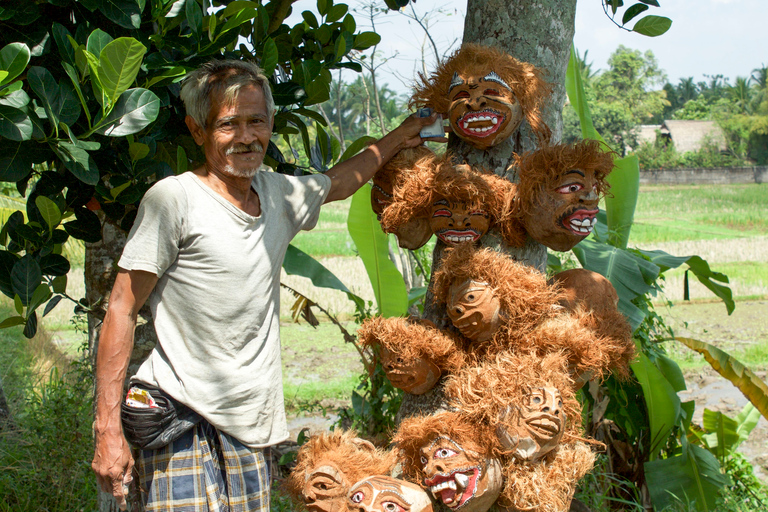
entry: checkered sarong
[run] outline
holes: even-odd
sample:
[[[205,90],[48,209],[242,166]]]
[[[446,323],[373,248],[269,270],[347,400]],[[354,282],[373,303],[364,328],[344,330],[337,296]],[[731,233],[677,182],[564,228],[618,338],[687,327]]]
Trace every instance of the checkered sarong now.
[[[137,463],[146,512],[240,512],[269,511],[269,476],[263,450],[248,447],[203,420],[166,447],[156,450],[142,450]]]

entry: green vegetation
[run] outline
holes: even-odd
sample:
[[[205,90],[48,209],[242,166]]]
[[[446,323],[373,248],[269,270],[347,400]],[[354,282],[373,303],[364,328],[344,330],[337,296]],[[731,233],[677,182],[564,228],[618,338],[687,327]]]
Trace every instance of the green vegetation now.
[[[314,257],[343,256],[356,256],[356,247],[348,232],[346,222],[348,212],[351,202],[351,198],[343,201],[333,202],[322,207],[317,225],[313,230],[300,232],[292,242],[295,247]]]

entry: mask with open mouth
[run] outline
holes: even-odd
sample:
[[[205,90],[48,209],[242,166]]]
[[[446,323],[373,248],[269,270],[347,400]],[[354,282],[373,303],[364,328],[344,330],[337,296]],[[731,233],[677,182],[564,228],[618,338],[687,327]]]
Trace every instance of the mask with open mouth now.
[[[538,387],[530,390],[523,400],[519,407],[513,405],[508,408],[502,416],[502,426],[498,427],[497,434],[502,445],[507,449],[513,451],[514,455],[521,460],[532,461],[538,460],[558,446],[562,439],[565,429],[566,420],[560,391],[553,387]]]
[[[527,232],[534,240],[556,251],[568,251],[593,232],[597,222],[599,197],[609,188],[605,178],[614,166],[611,154],[603,151],[596,141],[582,141],[573,145],[560,144],[540,149],[516,159],[519,169],[520,182],[519,187],[520,218]]]
[[[421,460],[426,476],[424,483],[435,498],[452,510],[460,510],[470,512],[483,512],[489,509],[499,496],[503,485],[499,460],[492,458],[483,458],[477,453],[467,450],[451,438],[444,436],[438,436],[421,448]]]
[[[372,476],[356,483],[349,492],[348,503],[349,510],[355,512],[432,512],[433,508],[431,500],[425,491],[417,485],[407,481],[387,476]]]
[[[482,209],[475,209],[460,201],[451,201],[447,199],[439,199],[432,205],[432,212],[429,223],[432,230],[438,238],[448,245],[455,245],[466,242],[476,242],[488,231],[490,224],[489,214]]]

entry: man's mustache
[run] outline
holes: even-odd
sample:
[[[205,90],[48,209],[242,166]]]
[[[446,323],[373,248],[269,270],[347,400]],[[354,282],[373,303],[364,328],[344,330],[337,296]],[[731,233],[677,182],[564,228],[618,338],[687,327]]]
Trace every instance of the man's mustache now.
[[[226,155],[236,154],[250,152],[255,152],[259,153],[263,152],[263,146],[258,142],[256,141],[249,144],[238,143],[226,150]]]

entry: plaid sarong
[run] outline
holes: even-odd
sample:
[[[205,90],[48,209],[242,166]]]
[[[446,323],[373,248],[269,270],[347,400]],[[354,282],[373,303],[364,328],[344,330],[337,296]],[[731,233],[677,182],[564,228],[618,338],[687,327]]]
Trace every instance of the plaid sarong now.
[[[263,450],[246,447],[235,439],[202,420],[178,439],[166,446],[157,450],[142,450],[137,463],[146,512],[241,512],[268,511],[270,481]]]

